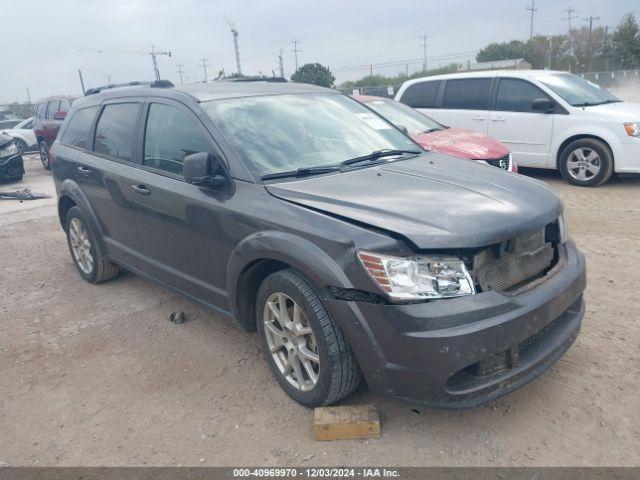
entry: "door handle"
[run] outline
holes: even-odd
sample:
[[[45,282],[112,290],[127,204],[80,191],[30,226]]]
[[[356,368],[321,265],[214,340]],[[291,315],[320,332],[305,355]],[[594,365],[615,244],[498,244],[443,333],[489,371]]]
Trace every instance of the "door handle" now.
[[[88,176],[91,172],[91,170],[85,167],[80,166],[77,169],[80,175],[84,176]]]
[[[491,121],[496,122],[503,122],[505,121],[505,117],[499,116],[495,117],[493,117],[492,116]]]
[[[484,120],[487,118],[483,115],[475,115],[471,117],[473,118],[471,119],[476,120]]]
[[[137,193],[146,196],[150,195],[151,192],[147,188],[145,185],[139,184],[141,185],[131,185],[131,189],[133,190]]]

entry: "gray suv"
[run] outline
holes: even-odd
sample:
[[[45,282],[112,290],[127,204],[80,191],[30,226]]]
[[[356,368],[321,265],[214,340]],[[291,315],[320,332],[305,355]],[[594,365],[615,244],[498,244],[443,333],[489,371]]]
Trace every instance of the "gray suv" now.
[[[470,407],[501,396],[535,378],[558,360],[576,339],[584,312],[585,260],[565,231],[562,201],[542,183],[477,163],[424,151],[407,136],[363,104],[335,91],[302,84],[224,82],[176,86],[164,82],[91,90],[73,106],[52,149],[53,170],[59,201],[59,214],[77,270],[84,279],[95,284],[111,279],[123,268],[157,282],[211,309],[219,317],[231,317],[242,330],[258,331],[273,375],[289,396],[306,406],[330,405],[351,393],[364,378],[373,391],[438,407]]]

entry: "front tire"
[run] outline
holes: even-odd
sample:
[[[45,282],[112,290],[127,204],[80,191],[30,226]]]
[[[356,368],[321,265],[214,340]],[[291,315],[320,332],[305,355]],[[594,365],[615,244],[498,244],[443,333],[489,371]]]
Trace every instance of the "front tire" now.
[[[49,149],[45,142],[42,140],[38,142],[39,148],[39,150],[40,158],[44,168],[47,170],[51,170],[51,164],[49,154]]]
[[[601,185],[608,181],[612,175],[614,170],[614,161],[613,156],[608,146],[601,141],[591,138],[584,138],[573,141],[564,148],[560,156],[559,163],[560,172],[563,178],[572,185],[588,187],[596,187]]]
[[[111,279],[117,276],[119,272],[119,267],[113,263],[106,259],[105,255],[97,241],[94,233],[91,229],[82,210],[76,206],[70,209],[67,214],[65,224],[65,229],[71,256],[77,269],[80,274],[87,282],[97,284]]]
[[[270,274],[262,283],[257,294],[256,319],[264,352],[271,369],[279,384],[292,399],[305,406],[312,407],[332,404],[352,393],[360,383],[362,376],[356,357],[341,330],[327,311],[312,286],[295,271],[287,269]]]

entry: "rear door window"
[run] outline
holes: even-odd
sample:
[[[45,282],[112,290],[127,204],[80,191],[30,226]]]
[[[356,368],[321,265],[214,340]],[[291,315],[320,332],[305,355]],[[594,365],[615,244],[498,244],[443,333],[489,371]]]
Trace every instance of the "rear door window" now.
[[[441,81],[425,81],[423,82],[415,83],[407,87],[400,100],[401,102],[414,108],[426,108],[435,107],[439,88]]]
[[[491,78],[478,78],[476,79],[461,79],[447,80],[442,105],[443,108],[476,110],[488,110],[490,101]]]
[[[168,105],[156,103],[152,103],[149,108],[147,119],[144,146],[144,165],[175,174],[181,175],[184,158],[189,154],[201,152],[212,152],[211,145],[202,128],[194,117],[178,109]]]
[[[131,161],[132,157],[134,134],[140,103],[120,103],[118,104],[107,104],[104,108],[97,123],[94,141],[94,151],[98,153],[124,160]]]
[[[70,105],[68,100],[64,99],[60,101],[60,104],[59,111],[68,112],[70,109]]]
[[[536,86],[527,81],[518,79],[506,78],[501,78],[496,99],[496,105],[495,109],[499,111],[528,112],[535,112],[532,108],[533,100],[541,98],[550,99],[545,93]]]
[[[90,142],[88,137],[95,116],[98,110],[97,106],[79,110],[75,113],[74,113],[61,138],[61,143],[82,148],[89,148]]]
[[[60,102],[59,100],[49,101],[47,115],[47,119],[52,119],[56,112],[57,113],[60,109]]]

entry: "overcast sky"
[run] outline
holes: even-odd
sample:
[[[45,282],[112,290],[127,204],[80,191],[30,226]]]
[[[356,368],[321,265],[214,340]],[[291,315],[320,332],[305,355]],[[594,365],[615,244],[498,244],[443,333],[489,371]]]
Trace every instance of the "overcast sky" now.
[[[419,0],[415,1],[337,0],[309,1],[247,0],[3,0],[0,28],[3,48],[0,76],[0,102],[25,101],[29,89],[32,101],[47,95],[81,93],[77,70],[82,69],[87,86],[134,80],[153,79],[151,57],[145,53],[154,45],[157,50],[170,50],[173,57],[158,57],[161,76],[179,83],[178,62],[184,64],[184,81],[202,81],[204,76],[200,58],[207,57],[209,80],[222,68],[229,74],[235,71],[232,37],[223,15],[236,23],[238,29],[242,72],[246,74],[278,72],[277,54],[283,48],[285,73],[288,77],[294,71],[293,38],[300,39],[299,64],[318,61],[333,69],[338,82],[361,77],[367,73],[369,64],[374,64],[374,73],[393,74],[404,71],[407,61],[411,72],[422,68],[422,34],[428,35],[429,68],[452,61],[466,62],[480,48],[490,42],[528,38],[530,17],[526,8],[532,0]],[[561,33],[567,31],[564,9],[571,5],[578,11],[573,25],[584,25],[584,17],[599,15],[598,25],[616,25],[624,14],[633,11],[640,17],[640,0],[537,0],[533,32],[543,34]]]

